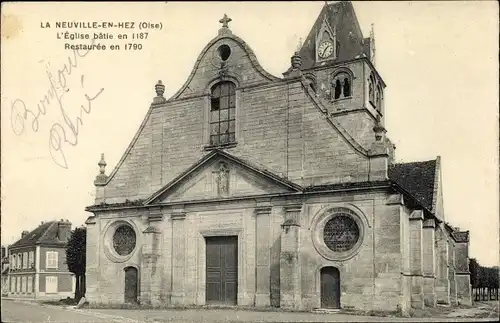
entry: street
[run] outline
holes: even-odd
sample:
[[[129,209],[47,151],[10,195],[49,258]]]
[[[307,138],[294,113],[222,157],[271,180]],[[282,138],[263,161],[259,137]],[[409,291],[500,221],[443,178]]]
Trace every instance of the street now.
[[[263,312],[234,309],[222,309],[158,310],[98,309],[78,309],[7,300],[2,300],[2,322],[45,323],[58,323],[117,322],[126,323],[155,322],[159,323],[168,322],[186,323],[191,322],[291,322],[435,322],[437,317],[414,318],[364,316],[335,313],[324,314],[318,313]],[[498,304],[483,308],[475,308],[470,310],[458,309],[448,315],[439,317],[439,322],[479,322],[496,321],[498,317]],[[479,311],[484,311],[490,314],[488,318],[465,318]]]

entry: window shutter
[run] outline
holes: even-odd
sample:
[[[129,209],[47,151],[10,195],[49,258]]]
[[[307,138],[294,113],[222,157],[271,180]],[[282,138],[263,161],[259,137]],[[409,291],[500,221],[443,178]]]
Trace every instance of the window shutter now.
[[[54,258],[54,268],[58,268],[58,252],[53,252]]]

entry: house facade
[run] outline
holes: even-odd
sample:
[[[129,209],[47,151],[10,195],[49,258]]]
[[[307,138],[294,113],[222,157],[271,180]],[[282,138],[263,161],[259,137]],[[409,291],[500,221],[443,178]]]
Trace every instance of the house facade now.
[[[6,296],[8,295],[9,287],[9,282],[8,277],[9,267],[8,246],[2,246],[1,249],[1,272],[2,296]]]
[[[229,30],[231,19],[224,14],[218,33],[201,52],[184,85],[169,99],[164,97],[165,85],[160,81],[155,87],[156,94],[140,128],[121,159],[110,174],[106,174],[104,155],[99,163],[100,173],[95,180],[96,192],[95,204],[85,209],[93,214],[87,219],[86,298],[93,303],[139,302],[148,304],[272,306],[305,310],[317,308],[353,308],[408,312],[410,308],[471,302],[468,268],[468,232],[454,228],[446,222],[442,196],[440,159],[408,163],[394,163],[395,148],[386,135],[384,120],[390,109],[384,105],[384,81],[375,67],[375,36],[363,37],[352,4],[348,1],[324,5],[303,46],[291,58],[291,65],[281,79],[263,70],[250,46]]]
[[[37,228],[31,231],[23,231],[20,239],[9,247],[8,253],[9,257],[9,285],[8,296],[13,298],[56,299],[70,297],[74,296],[74,281],[73,274],[69,272],[66,263],[65,249],[67,241],[71,234],[71,224],[68,220],[42,222]]]

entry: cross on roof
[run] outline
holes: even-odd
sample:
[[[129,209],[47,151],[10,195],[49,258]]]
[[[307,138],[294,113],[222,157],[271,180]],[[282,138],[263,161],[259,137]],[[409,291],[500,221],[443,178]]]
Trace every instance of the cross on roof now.
[[[223,18],[218,21],[221,23],[222,23],[222,27],[224,28],[228,28],[228,23],[232,21],[231,17],[230,19],[225,13]]]

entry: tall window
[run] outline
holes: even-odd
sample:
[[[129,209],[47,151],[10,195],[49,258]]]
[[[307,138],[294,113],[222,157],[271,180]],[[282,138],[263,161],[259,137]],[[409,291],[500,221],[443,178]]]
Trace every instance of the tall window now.
[[[23,269],[29,268],[28,267],[28,254],[29,253],[25,252],[23,254]]]
[[[351,97],[351,76],[346,72],[340,72],[335,75],[335,76],[333,80],[333,90],[334,100]]]
[[[377,91],[376,108],[379,110],[381,110],[382,106],[382,90],[380,86],[381,85],[377,86]]]
[[[58,268],[58,252],[52,251],[47,251],[46,256],[46,268]]]
[[[234,142],[235,140],[235,113],[236,109],[235,98],[235,85],[230,82],[222,82],[217,84],[212,88],[211,97],[210,122],[210,145],[222,145]]]
[[[28,276],[27,279],[27,291],[28,293],[32,293],[33,291],[33,278],[32,276]]]
[[[371,102],[374,106],[376,105],[375,98],[375,79],[373,75],[374,74],[371,74],[369,80],[369,102]]]
[[[27,291],[27,283],[26,276],[23,276],[21,281],[21,291],[24,293],[28,292]]]
[[[28,264],[29,268],[32,268],[34,265],[34,253],[35,252],[31,251],[30,250],[28,260]]]

